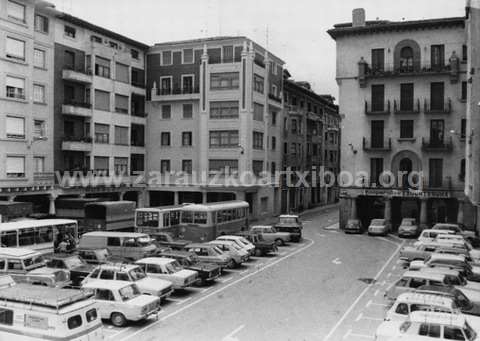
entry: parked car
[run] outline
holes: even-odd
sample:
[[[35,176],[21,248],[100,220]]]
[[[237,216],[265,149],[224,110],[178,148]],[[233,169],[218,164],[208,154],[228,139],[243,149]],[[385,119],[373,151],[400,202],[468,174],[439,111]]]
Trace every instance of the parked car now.
[[[142,294],[146,294],[156,296],[162,299],[164,299],[171,295],[173,291],[173,287],[172,283],[168,281],[147,276],[140,266],[132,264],[104,264],[96,267],[94,271],[85,278],[82,283],[83,284],[93,281],[100,280],[108,280],[112,282],[119,281],[124,281],[134,283],[138,286]]]
[[[205,243],[192,243],[186,247],[187,252],[192,252],[197,255],[200,260],[205,262],[214,263],[220,266],[222,269],[227,268],[232,268],[235,266],[235,262],[231,256],[223,252],[216,246],[211,244]]]
[[[155,232],[154,234],[150,234],[150,235],[154,240],[154,244],[156,244],[158,248],[159,247],[169,247],[172,249],[177,250],[181,250],[187,245],[192,243],[192,241],[174,238],[171,233],[165,232]]]
[[[46,263],[47,267],[57,269],[63,269],[69,271],[70,277],[71,282],[73,287],[80,287],[82,282],[84,278],[90,274],[94,269],[96,265],[89,264],[84,261],[79,255],[73,254],[65,254],[55,253],[46,257]]]
[[[255,246],[248,240],[244,237],[240,235],[225,235],[217,237],[217,240],[223,240],[232,241],[236,243],[236,244],[247,252],[250,254],[248,255],[253,255],[255,250]]]
[[[391,231],[391,227],[390,222],[389,222],[384,219],[372,219],[372,220],[368,228],[368,234],[371,235],[382,235],[386,236]]]
[[[184,269],[175,259],[160,257],[150,257],[136,261],[135,264],[139,265],[147,275],[153,278],[157,278],[166,280],[172,283],[174,289],[184,289],[195,284],[198,280],[198,273],[195,271]]]
[[[416,246],[408,246],[402,247],[399,253],[399,258],[404,261],[408,262],[425,260],[427,258],[433,253],[443,246],[437,243],[433,242],[423,243]]]
[[[449,230],[442,230],[424,229],[420,234],[417,240],[418,241],[414,243],[414,245],[418,245],[422,243],[425,243],[434,242],[437,237],[437,236],[445,234],[454,234],[454,232]]]
[[[235,267],[239,266],[243,263],[249,260],[249,253],[238,246],[235,242],[231,241],[219,240],[213,240],[208,243],[216,246],[222,251],[230,255],[234,261],[235,263]]]
[[[265,240],[261,234],[257,234],[246,231],[240,234],[244,237],[255,246],[254,255],[257,256],[265,256],[271,253],[274,253],[278,251],[278,248],[275,242],[270,242]]]
[[[474,231],[470,231],[464,230],[457,224],[449,223],[437,223],[431,228],[434,230],[442,230],[453,231],[454,233],[462,235],[467,238],[475,238],[475,233]]]
[[[451,286],[438,286],[426,285],[418,288],[415,292],[425,293],[433,295],[437,295],[441,296],[450,297],[455,300],[455,304],[461,309],[462,313],[471,315],[480,316],[480,301],[472,301],[467,297],[458,289]]]
[[[358,219],[349,219],[347,222],[347,223],[344,228],[344,232],[347,233],[363,233],[363,227],[361,221]]]
[[[102,319],[107,319],[111,321],[114,326],[121,327],[126,325],[128,321],[136,321],[143,320],[152,315],[156,315],[160,309],[160,299],[156,296],[141,294],[140,290],[136,284],[124,281],[98,280],[92,280],[82,285],[83,289],[94,291],[94,301],[96,302],[98,310]]]
[[[291,242],[301,242],[302,236],[303,224],[298,215],[279,215],[278,222],[273,225],[275,229],[280,232],[287,232],[291,234]]]
[[[160,252],[155,255],[157,257],[161,257],[174,259],[178,261],[184,268],[189,270],[196,271],[200,280],[200,285],[204,285],[217,279],[221,274],[221,267],[213,263],[209,263],[200,261],[198,257],[195,253],[185,251],[173,250],[170,251],[164,251]]]
[[[429,273],[437,273],[446,275],[446,280],[450,285],[461,286],[473,290],[480,291],[480,283],[471,281],[469,281],[461,274],[460,270],[456,269],[451,269],[444,267],[424,267],[418,271]]]
[[[98,249],[77,249],[77,253],[83,260],[89,264],[99,265],[100,264],[104,264],[108,262],[111,255],[107,248],[100,248]]]
[[[416,218],[403,218],[400,225],[399,224],[398,232],[398,236],[401,237],[413,237],[418,236],[421,230],[420,229],[416,222]]]
[[[415,311],[409,317],[407,321],[385,321],[380,324],[375,333],[375,341],[387,341],[407,340],[411,341],[430,340],[465,340],[474,341],[479,340],[476,331],[472,328],[463,314],[452,314],[441,312],[419,311]],[[428,331],[433,330],[430,338]]]
[[[417,270],[423,267],[442,267],[459,270],[462,275],[469,280],[474,281],[480,281],[480,266],[473,266],[467,262],[466,257],[462,255],[435,253],[428,257],[425,261],[412,261],[410,264],[410,270]]]
[[[291,241],[291,234],[288,232],[281,232],[277,231],[273,226],[255,225],[257,226],[252,226],[249,231],[253,233],[261,234],[266,241],[271,241],[275,242],[277,246],[282,246]]]

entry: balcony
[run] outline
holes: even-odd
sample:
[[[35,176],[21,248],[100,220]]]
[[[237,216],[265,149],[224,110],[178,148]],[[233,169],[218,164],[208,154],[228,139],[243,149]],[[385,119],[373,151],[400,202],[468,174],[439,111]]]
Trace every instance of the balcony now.
[[[401,104],[401,101],[394,100],[394,114],[419,114],[420,112],[420,101],[418,98],[417,100],[410,104],[404,105]]]
[[[92,138],[88,136],[83,136],[85,137],[64,137],[62,143],[62,151],[66,151],[91,152],[92,148]]]
[[[452,71],[451,66],[446,64],[442,65],[433,65],[426,63],[422,65],[414,66],[400,66],[388,65],[373,67],[367,64],[365,72],[366,77],[371,78],[384,78],[388,77],[409,76],[431,75],[438,74],[448,74]]]
[[[62,114],[67,115],[71,115],[85,117],[91,117],[92,115],[92,111],[91,109],[92,107],[90,103],[80,102],[70,101],[66,101],[62,106]]]
[[[450,137],[445,140],[441,141],[432,140],[428,140],[424,138],[422,138],[422,150],[428,152],[451,152],[453,149],[453,145],[452,138]]]
[[[71,81],[84,84],[91,84],[92,82],[92,74],[91,70],[86,70],[82,68],[73,69],[67,67],[67,68],[63,69],[62,74],[62,78],[65,80]]]
[[[178,88],[160,89],[153,87],[151,93],[152,101],[176,101],[189,100],[200,99],[200,91],[199,87],[189,88]]]
[[[371,102],[370,105],[366,100],[365,103],[365,115],[387,115],[391,113],[391,104],[390,100],[387,100],[383,105],[381,108],[377,106],[378,107],[374,107]]]
[[[431,104],[433,103],[428,103],[426,99],[424,101],[424,113],[427,114],[447,114],[451,113],[452,109],[452,105],[451,100],[450,98],[445,101],[445,103],[437,103]]]
[[[274,94],[270,93],[268,94],[268,98],[274,101],[281,103],[282,101],[282,99]]]
[[[375,142],[377,143],[372,143],[372,141],[368,141],[364,136],[362,142],[362,147],[364,151],[371,152],[382,152],[391,151],[392,147],[391,142],[391,138],[389,138],[384,141],[379,141],[382,143],[378,143],[378,141]]]
[[[55,181],[55,176],[53,172],[35,172],[33,176],[33,181],[35,185],[40,186],[50,186],[54,185]]]

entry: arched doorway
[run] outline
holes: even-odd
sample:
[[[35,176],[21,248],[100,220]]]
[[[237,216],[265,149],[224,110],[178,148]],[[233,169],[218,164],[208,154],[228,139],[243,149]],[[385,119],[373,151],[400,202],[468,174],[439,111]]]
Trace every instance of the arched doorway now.
[[[400,175],[401,179],[399,182],[399,186],[405,189],[407,189],[411,187],[409,183],[408,178],[413,169],[413,164],[410,158],[406,157],[406,158],[401,159],[399,165],[399,177]]]
[[[413,51],[412,47],[408,46],[406,46],[401,49],[400,54],[400,65],[399,65],[402,72],[412,72],[413,70]]]
[[[415,152],[408,150],[404,150],[397,153],[392,159],[391,166],[391,170],[395,177],[397,182],[397,186],[406,189],[419,187],[421,180],[417,177],[419,176],[411,177],[412,183],[408,185],[408,178],[410,173],[414,172],[418,172],[421,176],[422,166],[421,160]]]

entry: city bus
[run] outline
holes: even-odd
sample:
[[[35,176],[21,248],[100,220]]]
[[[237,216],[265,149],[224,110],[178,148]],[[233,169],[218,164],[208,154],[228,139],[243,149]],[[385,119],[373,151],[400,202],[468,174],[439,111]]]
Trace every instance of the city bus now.
[[[193,204],[182,207],[180,226],[178,237],[196,242],[204,242],[212,240],[221,235],[228,235],[235,234],[248,228],[248,216],[249,204],[244,201],[226,201],[222,202],[218,202],[202,204]]]
[[[54,243],[63,236],[68,236],[78,241],[78,226],[77,221],[65,219],[55,219],[33,220],[34,219],[15,222],[0,223],[0,243],[1,247],[28,248],[44,254],[54,252]]]
[[[85,217],[81,232],[100,231],[126,231],[133,232],[134,228],[135,211],[136,203],[132,201],[104,201],[91,203],[85,205]]]
[[[171,206],[167,206],[136,209],[135,216],[135,231],[141,233],[146,233],[151,235],[157,232],[169,232],[174,236],[178,236],[178,227],[180,223],[181,210],[188,205],[173,205]]]

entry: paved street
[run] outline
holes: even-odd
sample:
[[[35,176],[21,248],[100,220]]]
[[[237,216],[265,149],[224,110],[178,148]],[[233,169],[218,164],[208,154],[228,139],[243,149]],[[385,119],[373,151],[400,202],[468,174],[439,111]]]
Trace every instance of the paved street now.
[[[387,284],[380,285],[389,265],[395,264],[396,259],[393,255],[401,242],[394,237],[380,238],[344,234],[335,230],[323,229],[336,223],[338,213],[334,207],[325,211],[304,216],[305,226],[305,242],[280,248],[279,254],[274,257],[253,259],[241,268],[230,271],[212,286],[204,288],[194,288],[180,294],[175,294],[164,307],[157,322],[153,319],[145,323],[138,324],[122,329],[107,327],[108,340],[158,340],[159,336],[169,340],[186,340],[195,336],[195,340],[322,340],[329,336],[328,340],[342,340],[350,329],[349,341],[357,339],[357,335],[373,335],[375,325],[368,330],[358,330],[350,323],[357,318],[360,302],[365,305],[375,293],[376,288],[380,292]],[[370,303],[368,308],[379,309],[383,307]],[[377,277],[378,281],[370,285],[372,279]],[[383,294],[376,293],[380,299]]]

